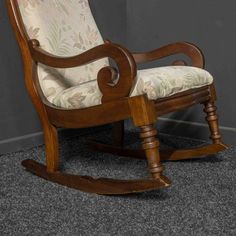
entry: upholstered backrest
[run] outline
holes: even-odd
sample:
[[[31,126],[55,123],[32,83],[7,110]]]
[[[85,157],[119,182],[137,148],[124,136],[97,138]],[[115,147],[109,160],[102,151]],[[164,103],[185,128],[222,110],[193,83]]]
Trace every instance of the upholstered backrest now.
[[[41,47],[48,52],[52,53],[53,55],[65,57],[77,55],[91,48],[104,43],[96,25],[89,6],[88,0],[17,0],[19,5],[20,12],[27,32],[30,38],[39,40]],[[68,88],[88,81],[95,80],[97,76],[97,72],[109,62],[106,58],[81,67],[65,69],[50,68],[43,65],[39,65],[38,70],[39,81],[44,94],[50,102],[55,98],[58,93]]]

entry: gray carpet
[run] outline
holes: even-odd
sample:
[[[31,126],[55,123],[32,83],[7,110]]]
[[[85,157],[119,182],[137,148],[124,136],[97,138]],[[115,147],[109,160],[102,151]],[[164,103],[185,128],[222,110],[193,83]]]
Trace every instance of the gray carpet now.
[[[173,182],[172,186],[167,189],[145,193],[125,196],[108,197],[88,194],[54,184],[39,178],[25,171],[20,164],[23,159],[30,158],[43,162],[45,154],[43,146],[26,151],[0,156],[0,235],[56,235],[60,236],[91,235],[164,235],[168,236],[175,235],[228,235],[236,236],[236,148],[232,147],[228,150],[215,156],[200,160],[165,163],[166,169],[166,174]],[[87,135],[82,138],[72,138],[61,141],[61,151],[63,162],[62,168],[72,173],[78,173],[119,178],[141,178],[147,175],[146,161],[143,161],[111,156],[106,154],[97,153],[86,148],[86,140],[92,138],[109,139],[106,132],[91,135]],[[199,141],[163,135],[159,136],[164,145],[178,147],[200,144]],[[126,143],[136,146],[138,140],[137,135],[130,130],[126,136]]]

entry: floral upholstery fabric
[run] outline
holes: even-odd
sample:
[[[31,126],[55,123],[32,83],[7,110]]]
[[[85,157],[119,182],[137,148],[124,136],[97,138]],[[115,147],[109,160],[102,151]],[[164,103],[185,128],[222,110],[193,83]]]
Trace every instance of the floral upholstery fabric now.
[[[77,55],[96,46],[104,43],[91,12],[89,5],[88,0],[17,0],[24,24],[29,38],[39,40],[41,47],[48,52],[56,56],[67,57]],[[53,68],[40,64],[38,67],[38,75],[40,84],[45,97],[52,103],[59,107],[71,109],[84,108],[101,104],[101,93],[98,87],[96,78],[99,70],[103,67],[109,65],[108,59],[105,58],[81,67],[62,69]],[[190,89],[199,87],[213,83],[213,77],[206,71],[198,68],[178,66],[171,66],[169,67],[162,67],[144,70],[139,70],[130,96],[135,96],[143,94],[147,94],[149,99],[156,99],[170,96],[177,93]]]
[[[41,47],[45,50],[57,56],[67,57],[77,55],[96,46],[104,43],[93,17],[89,5],[88,0],[17,0],[21,14],[27,33],[30,38],[39,40]],[[65,90],[87,81],[95,80],[98,72],[101,68],[108,65],[108,60],[105,58],[82,67],[62,69],[51,68],[40,64],[38,68],[38,74],[43,93],[50,102],[61,92]]]
[[[213,78],[211,74],[205,70],[199,68],[187,66],[167,66],[165,67],[161,67],[150,69],[143,70],[139,70],[137,77],[138,79],[136,83],[132,92],[131,96],[134,96],[143,94],[147,94],[148,98],[152,100],[167,97],[175,94],[181,92],[191,89],[202,87],[206,85],[212,84]]]
[[[161,67],[149,69],[139,70],[137,74],[137,78],[134,84],[133,89],[130,96],[135,96],[139,95],[146,94],[150,100],[154,100],[160,98],[166,97],[191,89],[202,87],[213,83],[213,78],[210,73],[205,70],[194,67],[182,66],[169,66],[165,67]],[[52,102],[57,106],[65,108],[73,109],[82,108],[93,106],[101,104],[101,94],[97,85],[97,81],[93,81],[69,88],[64,90],[55,97]]]
[[[72,87],[68,89],[64,90],[55,97],[52,102],[55,105],[59,107],[70,109],[76,109],[89,107],[101,104],[101,101],[102,95],[98,87],[97,82],[98,81],[90,81],[79,85]]]

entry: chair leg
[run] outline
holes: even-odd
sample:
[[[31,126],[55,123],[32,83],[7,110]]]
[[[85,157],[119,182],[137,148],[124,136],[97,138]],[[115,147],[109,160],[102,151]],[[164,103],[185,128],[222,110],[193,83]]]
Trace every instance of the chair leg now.
[[[138,97],[133,97],[129,99],[129,103],[133,122],[135,126],[140,128],[140,137],[142,140],[142,149],[144,150],[148,164],[149,170],[151,174],[153,179],[166,179],[166,183],[170,184],[170,181],[166,177],[162,175],[164,168],[161,163],[159,149],[159,145],[160,147],[159,141],[156,136],[157,135],[157,131],[154,125],[156,122],[158,117],[156,111],[153,101],[148,100],[147,96],[140,96]]]
[[[111,143],[115,146],[121,146],[119,147],[123,146],[124,140],[124,121],[120,121],[113,123],[112,132],[113,139],[113,143]]]
[[[46,159],[47,171],[50,172],[54,172],[58,171],[59,167],[59,145],[58,134],[57,130],[54,126],[50,125],[48,125],[48,126],[44,128],[44,137],[46,153]]]
[[[145,152],[148,163],[150,173],[151,173],[153,179],[157,179],[161,177],[164,169],[164,166],[161,164],[160,159],[159,147],[160,145],[159,141],[156,136],[157,135],[157,131],[155,127],[152,125],[148,125],[146,126],[142,126],[140,127],[141,131],[140,133],[140,137],[143,141],[142,143],[142,147]]]
[[[219,129],[218,119],[217,112],[217,108],[214,103],[214,101],[210,101],[204,104],[204,107],[205,105],[204,111],[207,115],[206,118],[206,122],[207,120],[210,129],[212,142],[215,144],[219,144],[222,143],[221,137]]]

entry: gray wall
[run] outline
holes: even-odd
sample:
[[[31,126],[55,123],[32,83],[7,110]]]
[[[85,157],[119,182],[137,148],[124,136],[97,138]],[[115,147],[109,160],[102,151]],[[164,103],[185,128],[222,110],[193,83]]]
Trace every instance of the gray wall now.
[[[37,116],[33,108],[26,92],[23,80],[22,62],[21,61],[18,47],[10,26],[6,12],[4,1],[0,1],[0,6],[0,69],[1,74],[0,85],[1,90],[0,105],[1,114],[0,119],[0,147],[1,153],[9,150],[8,147],[12,146],[12,150],[18,149],[27,144],[28,141],[30,143],[34,141],[27,139],[28,135],[34,135],[30,138],[34,138],[40,130],[40,127]],[[25,134],[27,138],[24,138]]]
[[[221,128],[226,140],[230,143],[236,143],[236,107],[234,102],[236,99],[235,89],[236,85],[236,80],[235,76],[236,68],[236,0],[200,0],[196,1],[184,0],[172,1],[174,0],[127,0],[127,21],[128,45],[131,50],[138,51],[153,49],[172,42],[181,41],[187,41],[197,44],[203,51],[206,58],[206,67],[215,77],[218,95],[218,103],[220,119]],[[165,124],[161,130],[197,138],[207,138],[208,134],[206,131],[205,122],[202,115],[202,107],[183,112],[172,114],[170,118],[178,121]],[[185,125],[177,120],[182,120],[187,121]],[[188,123],[188,121],[197,122],[196,124]],[[164,64],[165,61],[160,64]],[[195,125],[193,129],[192,125]]]
[[[219,99],[218,104],[221,121],[222,131],[228,143],[232,144],[236,144],[236,107],[234,103],[236,96],[234,92],[236,81],[234,77],[236,70],[236,27],[235,23],[236,15],[236,4],[235,0],[201,0],[197,1],[181,0],[176,1],[166,0],[90,0],[92,9],[99,27],[104,37],[125,45],[133,51],[142,51],[152,49],[168,43],[179,41],[189,41],[195,43],[205,52],[206,58],[206,67],[215,76]],[[1,90],[0,105],[1,109],[0,124],[0,153],[17,150],[36,145],[42,143],[42,136],[40,124],[37,115],[25,90],[23,79],[22,65],[19,50],[15,38],[11,29],[4,4],[4,1],[0,1],[0,69],[1,75],[0,84]],[[205,139],[207,136],[207,131],[204,120],[202,115],[201,108],[195,108],[183,112],[172,114],[165,119],[160,121],[161,131],[170,133]],[[167,63],[164,59],[159,65]]]
[[[108,39],[112,41],[122,43],[120,44],[125,44],[126,42],[126,0],[88,0],[90,1],[90,5],[98,26],[101,32],[104,39]]]

